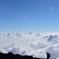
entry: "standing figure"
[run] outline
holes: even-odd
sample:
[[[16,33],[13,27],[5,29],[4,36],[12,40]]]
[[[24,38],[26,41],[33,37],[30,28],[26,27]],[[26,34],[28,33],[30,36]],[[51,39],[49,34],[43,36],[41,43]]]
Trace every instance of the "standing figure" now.
[[[50,55],[47,51],[47,59],[51,58],[50,57]]]

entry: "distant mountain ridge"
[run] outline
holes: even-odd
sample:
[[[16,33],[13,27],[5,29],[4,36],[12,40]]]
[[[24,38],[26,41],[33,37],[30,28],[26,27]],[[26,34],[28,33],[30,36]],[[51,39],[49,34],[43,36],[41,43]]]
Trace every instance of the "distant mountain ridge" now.
[[[23,56],[19,54],[14,54],[11,52],[7,53],[9,54],[5,53],[1,53],[0,51],[0,59],[49,59],[50,57],[50,55],[47,51],[47,58],[39,58],[27,55]],[[53,59],[57,59],[55,58],[50,58]]]
[[[20,55],[18,54],[14,54],[11,52],[7,53],[9,54],[1,53],[0,51],[0,59],[47,59],[45,58],[38,58],[30,56],[25,55],[25,56]]]

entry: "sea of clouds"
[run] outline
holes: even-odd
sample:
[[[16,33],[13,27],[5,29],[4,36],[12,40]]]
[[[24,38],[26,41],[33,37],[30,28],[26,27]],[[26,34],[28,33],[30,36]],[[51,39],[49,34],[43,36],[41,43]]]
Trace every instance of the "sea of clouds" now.
[[[33,57],[46,58],[46,53],[48,52],[51,54],[51,58],[59,58],[59,33],[45,33],[37,32],[39,33],[35,32],[15,32],[11,33],[0,33],[0,52],[5,53],[11,52],[15,54],[28,55],[32,55]]]

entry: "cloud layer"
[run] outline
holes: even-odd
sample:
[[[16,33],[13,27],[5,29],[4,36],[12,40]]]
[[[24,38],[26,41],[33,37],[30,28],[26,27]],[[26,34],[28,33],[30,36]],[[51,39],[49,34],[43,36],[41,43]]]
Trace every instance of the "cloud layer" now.
[[[27,33],[23,32],[14,32],[12,33],[0,33],[0,52],[5,53],[11,52],[15,54],[27,55],[31,55],[35,57],[45,57],[46,59],[46,52],[49,52],[51,54],[51,58],[59,58],[59,33],[42,33],[28,32],[30,33],[26,32]]]

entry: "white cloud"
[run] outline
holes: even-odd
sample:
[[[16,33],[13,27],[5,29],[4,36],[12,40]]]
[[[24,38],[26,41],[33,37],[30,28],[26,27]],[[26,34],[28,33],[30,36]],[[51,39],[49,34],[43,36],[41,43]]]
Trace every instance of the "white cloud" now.
[[[50,53],[52,58],[59,58],[59,46],[57,49],[57,46],[50,46],[46,51]]]
[[[58,35],[52,36],[54,35],[49,35],[49,37],[47,41],[49,42],[53,41],[51,40],[58,37]]]
[[[25,50],[21,52],[21,55],[26,55],[26,50]]]
[[[50,7],[50,9],[54,9],[54,7]]]
[[[40,33],[36,34],[36,37],[39,37],[40,35]]]
[[[59,52],[58,54],[59,48],[59,42],[58,44],[59,40],[59,33],[42,33],[28,32],[30,33],[26,32],[28,33],[22,32],[16,32],[12,33],[0,33],[0,52],[6,53],[11,52],[15,54],[19,54],[23,55],[27,54],[25,55],[31,55],[37,57],[46,57],[46,52],[48,52],[52,55],[50,56],[53,57],[59,58]],[[55,56],[55,54],[56,54],[56,55]]]
[[[20,48],[18,46],[17,48],[15,47],[13,48],[12,48],[11,52],[15,54],[20,54]]]

